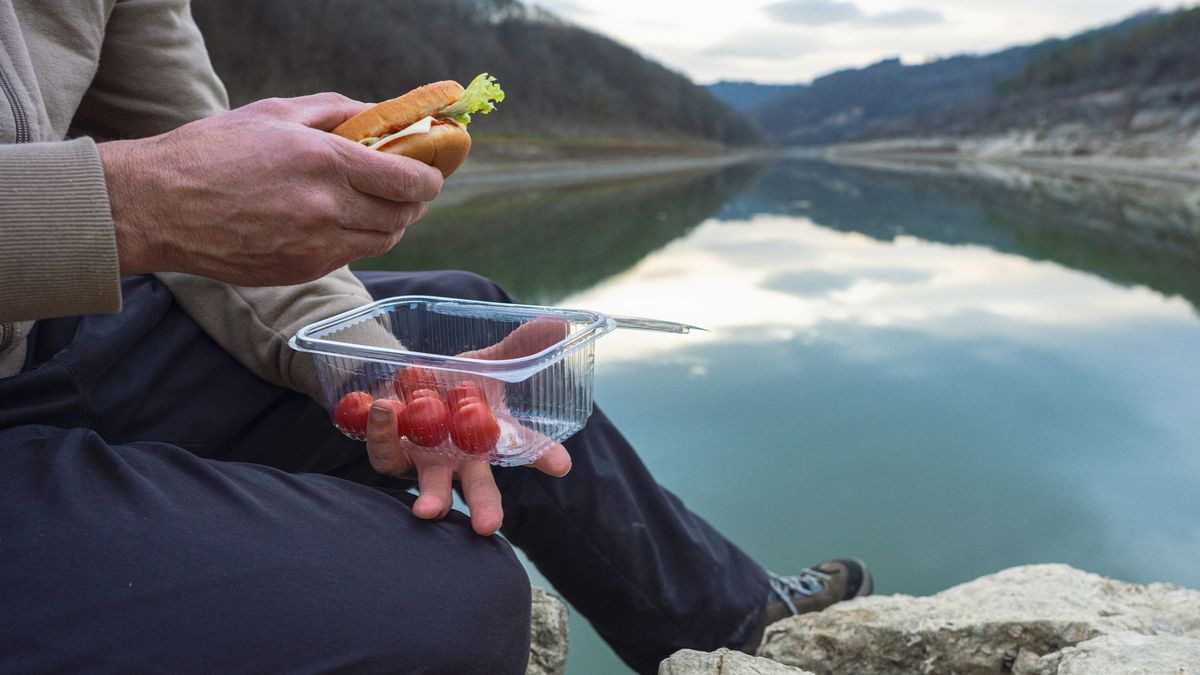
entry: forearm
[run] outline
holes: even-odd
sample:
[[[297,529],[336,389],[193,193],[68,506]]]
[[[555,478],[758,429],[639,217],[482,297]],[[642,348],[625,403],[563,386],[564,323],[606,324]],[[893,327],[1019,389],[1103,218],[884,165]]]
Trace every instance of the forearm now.
[[[249,369],[270,382],[299,391],[326,405],[310,358],[287,347],[287,341],[303,326],[370,302],[372,297],[347,268],[342,268],[313,282],[292,286],[246,288],[186,274],[170,273],[157,275],[168,285],[178,302],[214,340]]]
[[[116,238],[103,170],[95,143],[86,138],[67,142],[0,145],[0,274],[0,321],[18,321],[88,313],[120,311],[121,299]]]

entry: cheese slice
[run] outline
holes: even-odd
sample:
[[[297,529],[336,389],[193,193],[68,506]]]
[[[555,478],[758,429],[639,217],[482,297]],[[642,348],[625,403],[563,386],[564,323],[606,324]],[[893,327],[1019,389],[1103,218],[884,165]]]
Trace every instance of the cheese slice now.
[[[385,145],[400,138],[416,134],[429,133],[435,118],[430,116],[422,119],[394,133],[384,136],[366,146],[371,149],[380,149]]]

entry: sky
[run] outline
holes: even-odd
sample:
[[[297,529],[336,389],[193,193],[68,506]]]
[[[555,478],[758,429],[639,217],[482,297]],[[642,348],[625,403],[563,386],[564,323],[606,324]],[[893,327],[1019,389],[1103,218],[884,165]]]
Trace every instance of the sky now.
[[[758,0],[707,2],[700,0],[532,0],[536,4],[573,23],[609,36],[703,85],[720,80],[745,80],[769,83],[799,83],[842,68],[866,66],[884,58],[897,57],[911,64],[960,53],[982,53],[1104,25],[1157,6],[1176,7],[1145,0]]]

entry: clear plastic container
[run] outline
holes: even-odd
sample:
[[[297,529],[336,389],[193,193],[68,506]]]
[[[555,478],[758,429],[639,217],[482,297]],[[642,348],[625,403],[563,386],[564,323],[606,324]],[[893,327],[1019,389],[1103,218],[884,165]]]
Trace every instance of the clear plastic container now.
[[[302,328],[289,342],[293,349],[312,354],[330,415],[346,436],[365,438],[365,406],[373,399],[389,399],[402,403],[397,434],[409,450],[467,457],[503,466],[525,465],[539,459],[554,443],[561,442],[582,428],[592,411],[594,341],[619,327],[686,333],[691,326],[654,320],[610,316],[591,311],[472,301],[424,296],[404,296],[381,300]],[[414,401],[435,397],[439,403]]]

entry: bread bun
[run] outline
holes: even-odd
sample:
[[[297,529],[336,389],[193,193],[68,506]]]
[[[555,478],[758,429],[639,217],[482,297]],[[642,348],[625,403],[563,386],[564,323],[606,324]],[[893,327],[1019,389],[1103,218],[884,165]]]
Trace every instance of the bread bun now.
[[[433,125],[428,133],[404,136],[377,148],[380,151],[409,157],[423,162],[438,169],[446,178],[465,162],[471,148],[472,141],[468,132],[459,125],[453,122]]]
[[[457,100],[465,90],[455,81],[441,81],[422,86],[403,95],[378,104],[355,115],[334,129],[333,133],[356,142],[366,138],[381,137],[399,130],[436,113]],[[428,133],[410,135],[392,141],[377,149],[382,151],[414,158],[437,168],[446,178],[464,162],[471,148],[471,138],[463,127],[451,121],[435,124]]]

